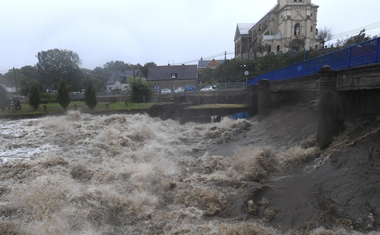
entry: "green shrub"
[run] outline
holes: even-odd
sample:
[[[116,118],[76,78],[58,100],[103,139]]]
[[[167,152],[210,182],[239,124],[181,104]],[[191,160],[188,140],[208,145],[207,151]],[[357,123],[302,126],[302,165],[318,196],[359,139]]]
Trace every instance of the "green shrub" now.
[[[0,86],[0,108],[1,110],[5,110],[7,106],[8,102],[8,93],[6,89],[1,85]]]
[[[41,101],[40,94],[38,88],[36,84],[32,84],[29,91],[29,105],[33,107],[34,111],[35,109],[36,111],[41,103]]]
[[[85,98],[85,102],[86,104],[91,110],[94,109],[97,103],[96,92],[92,84],[92,81],[90,80],[87,85],[84,96]]]
[[[57,97],[58,102],[61,106],[62,108],[66,110],[66,109],[70,103],[69,91],[68,90],[65,81],[62,79],[60,79],[60,80]]]
[[[144,102],[148,102],[152,99],[153,95],[153,91],[151,87],[151,83],[144,80],[140,77],[135,77],[137,78],[130,78],[129,87],[130,85],[130,91],[131,95],[130,95],[133,102],[138,103]]]

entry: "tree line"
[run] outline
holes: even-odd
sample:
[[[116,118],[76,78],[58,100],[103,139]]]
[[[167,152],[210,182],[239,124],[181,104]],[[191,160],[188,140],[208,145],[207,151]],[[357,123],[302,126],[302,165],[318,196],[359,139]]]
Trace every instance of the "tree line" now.
[[[0,84],[15,87],[16,83],[14,76],[16,76],[17,81],[18,93],[26,97],[32,84],[36,84],[40,92],[44,92],[58,89],[59,82],[62,78],[66,82],[69,92],[79,92],[85,89],[87,84],[90,80],[94,87],[95,91],[106,91],[106,82],[115,71],[126,70],[139,69],[146,78],[150,66],[157,66],[152,61],[143,65],[137,64],[137,65],[126,63],[122,61],[112,61],[108,62],[101,67],[99,66],[92,70],[88,69],[80,68],[82,62],[78,54],[70,50],[52,49],[51,50],[38,52],[36,56],[38,61],[35,66],[25,66],[15,70],[11,69],[4,74],[0,74]]]
[[[17,81],[17,91],[19,95],[27,97],[30,105],[37,110],[41,102],[41,98],[40,93],[44,93],[57,92],[57,100],[62,107],[66,109],[70,102],[69,92],[85,92],[85,102],[91,110],[96,106],[96,92],[106,90],[106,82],[115,71],[138,69],[146,77],[150,67],[157,65],[152,62],[147,63],[143,66],[139,64],[135,65],[118,61],[112,61],[108,62],[101,67],[97,67],[93,70],[79,68],[82,62],[78,54],[70,50],[52,49],[51,50],[38,52],[36,56],[38,60],[37,64],[33,66],[25,66],[19,69],[10,69],[6,74],[0,74],[0,84],[15,87]],[[8,103],[8,95],[4,87],[0,86],[0,109],[4,110]],[[149,94],[145,94],[149,98]]]

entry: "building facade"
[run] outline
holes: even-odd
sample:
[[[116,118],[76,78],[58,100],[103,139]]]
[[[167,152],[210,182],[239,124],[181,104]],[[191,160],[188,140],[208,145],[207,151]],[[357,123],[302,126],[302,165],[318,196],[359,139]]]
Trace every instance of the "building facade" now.
[[[153,67],[149,69],[147,77],[147,81],[151,82],[155,91],[158,92],[162,89],[165,88],[171,89],[173,91],[178,87],[196,86],[198,83],[198,74],[197,65],[170,65],[166,66],[159,66]]]
[[[234,41],[235,43],[235,58],[247,60],[254,59],[265,55],[269,53],[278,54],[285,53],[289,51],[304,49],[308,50],[320,47],[320,42],[317,38],[318,31],[317,26],[317,15],[319,6],[312,3],[311,0],[277,0],[277,5],[256,23],[237,24]]]
[[[198,73],[200,73],[203,69],[208,68],[214,69],[218,67],[220,64],[224,63],[225,60],[214,60],[216,59],[208,60],[204,60],[202,59],[198,61]]]

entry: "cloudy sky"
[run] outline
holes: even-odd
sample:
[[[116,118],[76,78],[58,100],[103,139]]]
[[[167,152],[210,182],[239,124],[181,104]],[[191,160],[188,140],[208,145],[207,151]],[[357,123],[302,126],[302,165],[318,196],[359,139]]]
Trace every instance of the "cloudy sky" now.
[[[277,4],[277,0],[106,0],[67,0],[63,1],[53,0],[0,0],[0,73],[4,73],[13,67],[18,68],[28,65],[34,65],[38,62],[36,56],[38,52],[56,48],[71,50],[77,53],[81,59],[83,68],[93,69],[98,66],[102,67],[106,62],[118,60],[133,64],[144,64],[152,61],[159,65],[187,63],[202,58],[222,59],[227,51],[227,58],[233,58],[234,44],[233,40],[237,23],[255,23]],[[356,29],[355,34],[361,27],[376,23],[368,33],[372,35],[380,35],[380,17],[378,11],[380,4],[379,0],[356,1],[352,0],[314,0],[313,3],[319,5],[318,28],[328,27],[332,29],[334,34],[344,33]]]

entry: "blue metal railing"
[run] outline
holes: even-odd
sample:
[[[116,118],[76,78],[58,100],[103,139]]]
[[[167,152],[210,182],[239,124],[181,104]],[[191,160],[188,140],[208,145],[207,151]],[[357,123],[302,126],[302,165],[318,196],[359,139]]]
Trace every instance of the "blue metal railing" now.
[[[329,65],[333,70],[339,69],[343,69],[366,64],[375,63],[380,62],[380,37],[375,39],[374,39],[358,44],[327,54],[286,67],[279,69],[263,74],[257,76],[248,81],[248,85],[256,84],[259,80],[266,79],[271,81],[280,80],[305,76],[315,74],[325,65]]]

